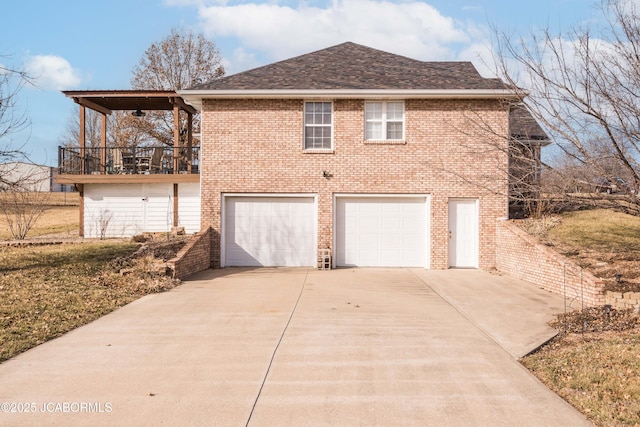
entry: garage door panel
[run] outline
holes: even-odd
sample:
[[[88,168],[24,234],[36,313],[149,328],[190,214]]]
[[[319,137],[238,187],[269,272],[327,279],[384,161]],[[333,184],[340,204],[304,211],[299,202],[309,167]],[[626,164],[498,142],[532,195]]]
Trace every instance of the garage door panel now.
[[[395,204],[384,204],[379,207],[380,212],[384,215],[391,216],[396,216],[401,213],[402,213],[403,209],[403,207],[399,205]]]
[[[401,265],[403,260],[403,254],[397,251],[389,250],[381,250],[380,254],[382,258],[383,259],[388,260],[388,262],[392,265]]]
[[[225,198],[225,266],[314,266],[316,254],[315,233],[315,203],[313,197],[247,197],[240,196]]]
[[[404,235],[403,238],[403,244],[402,244],[405,249],[420,249],[424,246],[424,242],[422,237],[417,235],[413,235],[412,234],[408,235]]]
[[[379,239],[381,246],[381,251],[384,251],[386,247],[391,250],[403,249],[404,243],[403,236],[395,233],[385,233],[380,235],[380,239]]]
[[[424,218],[416,217],[404,217],[402,223],[402,228],[407,229],[418,229],[422,227],[425,220]]]
[[[407,266],[425,267],[427,258],[427,240],[428,218],[426,197],[337,197],[336,202],[336,265],[341,266]]]
[[[380,218],[378,225],[381,229],[381,230],[401,232],[402,229],[403,231],[404,221],[399,221],[397,215],[392,217],[384,217]]]
[[[366,214],[368,215],[362,216],[361,215],[360,220],[356,225],[357,227],[366,229],[369,228],[374,228],[378,226],[379,224],[379,217],[370,215]]]

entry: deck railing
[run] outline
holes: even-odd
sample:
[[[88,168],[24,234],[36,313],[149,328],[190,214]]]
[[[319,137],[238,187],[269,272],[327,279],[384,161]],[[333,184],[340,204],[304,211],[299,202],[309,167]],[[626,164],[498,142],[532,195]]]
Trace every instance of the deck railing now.
[[[185,147],[177,148],[166,146],[146,146],[144,147],[115,147],[99,148],[59,147],[59,174],[83,175],[118,174],[199,174],[199,155],[200,147],[191,147],[191,151]]]

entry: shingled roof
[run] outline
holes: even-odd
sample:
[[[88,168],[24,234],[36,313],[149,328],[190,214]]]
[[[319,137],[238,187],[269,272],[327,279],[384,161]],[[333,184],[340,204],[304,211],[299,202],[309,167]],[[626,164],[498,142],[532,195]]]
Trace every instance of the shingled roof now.
[[[470,62],[425,62],[386,52],[350,42],[338,45],[215,80],[189,88],[188,91],[312,90],[505,90],[506,86],[498,79],[483,78]]]
[[[511,107],[509,113],[509,123],[510,133],[513,138],[525,141],[538,141],[545,145],[551,142],[551,140],[527,108],[522,104],[518,104]]]

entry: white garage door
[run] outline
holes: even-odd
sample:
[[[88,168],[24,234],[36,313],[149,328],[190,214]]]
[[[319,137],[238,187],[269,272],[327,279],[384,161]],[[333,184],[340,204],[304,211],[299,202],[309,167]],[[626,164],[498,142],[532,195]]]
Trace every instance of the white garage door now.
[[[397,267],[427,267],[428,261],[427,235],[428,225],[427,198],[423,197],[340,197],[336,199],[336,265],[341,266],[374,266]]]
[[[224,266],[314,266],[316,262],[316,210],[314,197],[225,197],[224,239]]]

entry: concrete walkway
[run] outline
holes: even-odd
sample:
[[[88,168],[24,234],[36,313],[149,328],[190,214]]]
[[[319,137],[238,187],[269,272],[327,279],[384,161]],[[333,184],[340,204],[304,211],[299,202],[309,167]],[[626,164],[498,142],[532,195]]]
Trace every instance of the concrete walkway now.
[[[562,299],[510,278],[472,270],[428,271],[420,269],[351,269],[327,271],[300,269],[226,269],[205,272],[170,292],[148,296],[69,334],[40,346],[0,365],[0,425],[77,425],[354,426],[358,425],[403,426],[591,426],[581,414],[546,388],[515,360],[536,347],[555,333],[544,323],[563,308]]]

